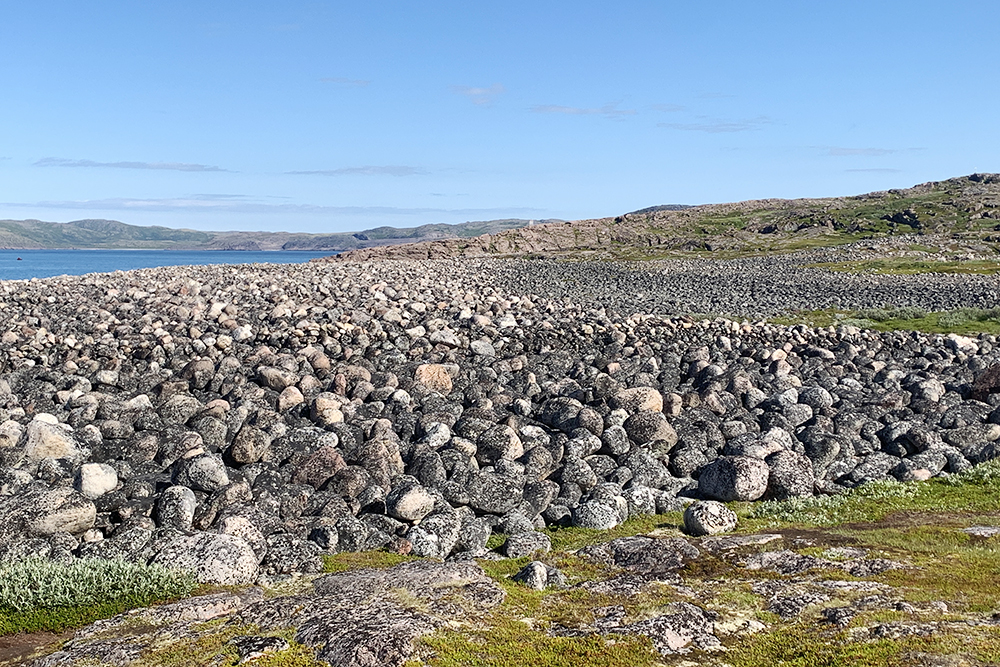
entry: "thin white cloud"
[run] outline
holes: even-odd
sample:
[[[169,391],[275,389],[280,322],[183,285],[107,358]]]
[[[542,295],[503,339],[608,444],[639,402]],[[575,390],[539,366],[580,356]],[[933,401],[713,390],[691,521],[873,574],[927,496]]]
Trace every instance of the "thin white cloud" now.
[[[319,80],[322,82],[354,87],[367,87],[371,82],[370,80],[357,79],[353,79],[341,77],[324,77]]]
[[[466,97],[474,104],[478,106],[488,106],[492,104],[496,97],[504,93],[505,89],[503,85],[499,83],[495,83],[488,87],[451,86],[452,92]]]
[[[888,155],[901,152],[901,149],[873,148],[859,148],[837,147],[830,147],[826,149],[829,156],[867,156],[871,157]]]
[[[626,116],[634,115],[638,112],[632,109],[622,109],[618,108],[618,103],[608,104],[598,108],[585,108],[557,105],[535,105],[530,110],[535,113],[557,114],[574,115],[600,115],[610,119],[620,119]]]
[[[706,119],[700,122],[680,123],[657,123],[658,127],[687,131],[692,131],[716,134],[721,133],[732,133],[756,130],[772,122],[769,117],[760,116],[752,119],[740,120]]]
[[[385,165],[379,166],[370,165],[366,166],[348,167],[328,170],[301,170],[284,172],[290,175],[317,175],[334,176],[357,175],[382,176],[384,175],[400,177],[426,174],[428,172],[422,168],[403,165]]]
[[[688,108],[682,105],[672,104],[655,104],[650,107],[654,110],[666,113],[675,113],[684,111]]]
[[[192,163],[158,162],[121,161],[111,162],[104,162],[82,159],[71,159],[47,157],[36,161],[33,166],[46,167],[97,168],[108,168],[146,170],[166,170],[190,172],[227,172],[228,170],[216,166]]]
[[[111,198],[94,200],[77,200],[43,201],[31,203],[19,202],[0,202],[0,207],[17,208],[104,211],[181,212],[299,214],[312,214],[330,216],[406,216],[424,215],[495,216],[505,217],[518,216],[541,217],[547,210],[528,207],[462,208],[412,208],[377,206],[332,206],[305,204],[282,204],[266,203],[245,200],[243,195],[192,195],[187,197],[148,199],[122,198]]]

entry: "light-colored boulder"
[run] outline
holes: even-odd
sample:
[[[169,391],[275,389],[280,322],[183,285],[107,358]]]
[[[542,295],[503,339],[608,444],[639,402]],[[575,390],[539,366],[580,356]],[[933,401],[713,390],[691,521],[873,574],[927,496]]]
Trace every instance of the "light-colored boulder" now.
[[[95,499],[115,489],[118,484],[118,475],[114,468],[104,463],[86,463],[81,466],[77,472],[74,482],[75,488],[84,496],[91,499]]]
[[[153,563],[192,572],[199,583],[223,585],[247,585],[256,581],[259,573],[259,560],[249,542],[238,536],[210,533],[198,533],[194,535],[176,537],[166,543],[157,553],[153,559]]]

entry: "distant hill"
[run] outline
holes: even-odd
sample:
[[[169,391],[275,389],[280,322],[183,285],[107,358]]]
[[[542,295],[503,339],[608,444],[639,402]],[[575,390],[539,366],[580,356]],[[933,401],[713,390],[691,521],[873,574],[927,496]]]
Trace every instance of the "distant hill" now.
[[[533,220],[511,219],[466,222],[458,224],[429,224],[413,228],[380,227],[356,232],[317,234],[281,232],[202,231],[154,226],[136,226],[112,220],[88,219],[62,223],[47,222],[36,220],[0,220],[0,249],[154,249],[177,250],[288,250],[337,252],[379,246],[435,240],[471,238],[485,234],[492,234],[554,220]]]
[[[660,205],[643,208],[632,212],[626,215],[653,213],[663,211],[679,211],[695,207],[691,205],[673,204],[666,204],[664,205]]]
[[[976,174],[899,189],[845,197],[798,199],[768,199],[694,206],[668,205],[656,206],[615,217],[530,226],[466,239],[434,240],[385,248],[368,248],[336,256],[338,261],[396,258],[443,258],[459,256],[496,256],[555,255],[617,259],[648,259],[684,255],[688,256],[749,255],[757,256],[806,248],[828,247],[863,240],[908,235],[953,239],[984,244],[1000,254],[1000,174]]]

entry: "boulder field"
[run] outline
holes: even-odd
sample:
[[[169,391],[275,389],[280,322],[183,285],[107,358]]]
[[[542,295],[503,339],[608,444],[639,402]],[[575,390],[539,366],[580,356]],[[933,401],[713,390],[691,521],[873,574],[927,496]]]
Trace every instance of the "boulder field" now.
[[[753,316],[814,301],[886,306],[892,294],[945,307],[989,302],[999,291],[996,277],[847,276],[809,269],[794,291],[775,292],[792,260],[720,263],[689,284],[676,276],[699,273],[692,264],[635,265],[451,259],[442,261],[179,267],[0,283],[0,558],[123,558],[192,569],[205,584],[265,584],[290,574],[319,572],[322,554],[383,548],[456,561],[485,556],[491,533],[507,536],[498,553],[513,558],[549,548],[545,527],[613,528],[633,515],[681,510],[695,500],[752,501],[839,493],[873,479],[918,480],[958,472],[1000,454],[1000,379],[996,338],[752,323]],[[696,303],[697,292],[744,319],[679,317],[677,303]],[[695,517],[706,533],[730,519],[714,509]]]

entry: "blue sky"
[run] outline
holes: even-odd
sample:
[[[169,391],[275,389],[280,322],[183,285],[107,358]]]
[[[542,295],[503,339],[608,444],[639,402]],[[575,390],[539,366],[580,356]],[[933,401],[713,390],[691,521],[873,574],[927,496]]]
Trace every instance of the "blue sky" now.
[[[573,219],[613,215],[655,204],[855,194],[1000,168],[1000,72],[995,47],[1000,5],[995,2],[544,2],[157,2],[1,2],[0,7],[0,218],[64,221],[92,217],[187,228],[334,231],[512,217]]]

